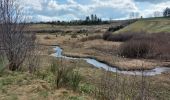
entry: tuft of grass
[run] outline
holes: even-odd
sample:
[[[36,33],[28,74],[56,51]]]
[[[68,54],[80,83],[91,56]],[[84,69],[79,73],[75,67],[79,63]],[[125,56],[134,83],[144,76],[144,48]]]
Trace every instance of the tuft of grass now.
[[[93,85],[89,84],[88,84],[84,83],[86,84],[81,84],[79,87],[80,92],[83,93],[90,94],[94,93],[95,89],[95,87]]]
[[[47,98],[49,95],[48,91],[41,91],[40,90],[39,95],[45,98]]]
[[[71,75],[70,80],[70,84],[74,91],[76,91],[77,90],[82,79],[82,78],[78,71],[74,71],[76,72],[72,72]]]
[[[71,100],[86,100],[81,96],[72,96],[67,99]]]
[[[73,34],[72,33],[71,38],[77,38],[78,37],[77,34]]]

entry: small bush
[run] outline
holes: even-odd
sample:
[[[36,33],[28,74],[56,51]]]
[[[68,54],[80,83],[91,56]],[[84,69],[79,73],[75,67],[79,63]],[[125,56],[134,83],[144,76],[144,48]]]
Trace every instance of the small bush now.
[[[76,72],[72,72],[70,79],[70,84],[72,87],[75,92],[78,88],[81,80],[81,74],[80,76],[79,72],[75,71]]]
[[[49,95],[48,91],[42,90],[44,91],[40,91],[39,94],[41,96],[45,98],[47,98]]]
[[[72,33],[71,38],[77,38],[77,34],[73,34]]]
[[[45,36],[44,39],[52,39],[48,36]]]
[[[67,31],[64,33],[72,33],[74,31]]]
[[[92,85],[88,84],[83,84],[78,88],[80,88],[80,92],[90,94],[94,93],[95,89],[96,88]]]
[[[87,33],[89,31],[85,29],[82,29],[76,32],[77,33]]]
[[[62,86],[68,86],[72,87],[75,92],[79,86],[81,79],[82,79],[79,73],[78,72],[73,70],[73,67],[63,66],[59,64],[57,65],[54,61],[51,66],[51,71],[55,77],[55,84],[57,88],[60,88]]]
[[[102,39],[102,36],[100,35],[92,35],[94,36],[89,36],[81,39],[82,43],[83,42],[91,40]]]
[[[112,36],[112,33],[111,32],[107,32],[103,34],[103,38],[104,40],[108,40],[108,38]]]
[[[67,84],[69,80],[69,76],[68,78],[69,75],[68,74],[73,71],[72,70],[72,69],[62,67],[64,66],[59,66],[55,64],[51,66],[51,70],[52,72],[55,76],[55,83],[57,88],[59,88],[63,85],[67,85]]]
[[[87,36],[88,36],[88,33],[84,34]]]

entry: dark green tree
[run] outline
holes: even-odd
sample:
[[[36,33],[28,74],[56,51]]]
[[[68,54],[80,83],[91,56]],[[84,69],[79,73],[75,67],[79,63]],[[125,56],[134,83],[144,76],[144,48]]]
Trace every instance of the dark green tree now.
[[[166,17],[170,17],[170,8],[166,8],[163,13],[163,16]]]

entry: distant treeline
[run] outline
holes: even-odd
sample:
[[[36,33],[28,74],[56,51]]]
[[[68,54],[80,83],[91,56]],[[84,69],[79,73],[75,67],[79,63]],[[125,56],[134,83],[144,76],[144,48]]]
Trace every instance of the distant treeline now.
[[[31,24],[44,24],[59,25],[97,25],[104,24],[108,24],[111,22],[109,21],[102,21],[102,19],[98,17],[96,16],[98,15],[93,15],[93,14],[89,16],[87,16],[85,20],[79,20],[65,21],[56,21],[42,22],[31,22]]]

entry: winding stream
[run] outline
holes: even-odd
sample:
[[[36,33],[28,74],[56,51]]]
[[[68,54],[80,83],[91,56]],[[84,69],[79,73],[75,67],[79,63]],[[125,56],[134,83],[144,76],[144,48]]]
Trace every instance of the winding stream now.
[[[108,71],[122,73],[120,74],[133,75],[137,75],[152,76],[162,74],[163,72],[167,72],[170,71],[170,68],[166,67],[157,67],[153,69],[149,70],[139,71],[138,70],[134,71],[123,71],[118,69],[118,68],[110,66],[106,64],[101,62],[94,59],[88,58],[76,58],[64,56],[63,57],[62,52],[63,50],[59,47],[58,46],[55,48],[53,49],[57,52],[53,55],[56,57],[67,59],[71,59],[75,60],[78,59],[82,59],[86,61],[88,63],[94,66],[94,67],[101,68],[102,68]]]

